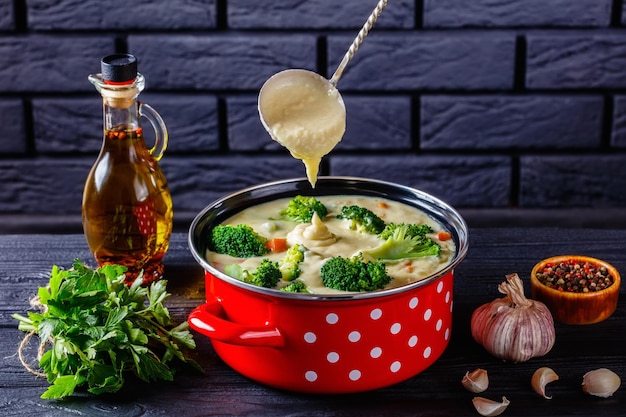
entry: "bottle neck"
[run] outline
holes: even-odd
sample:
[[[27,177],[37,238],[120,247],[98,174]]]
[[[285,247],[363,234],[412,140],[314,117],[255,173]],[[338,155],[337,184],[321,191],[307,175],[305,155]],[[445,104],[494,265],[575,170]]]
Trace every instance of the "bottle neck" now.
[[[138,73],[136,79],[130,83],[122,84],[112,84],[108,83],[103,79],[101,74],[94,74],[89,76],[89,80],[96,88],[102,96],[103,100],[104,130],[134,130],[140,127],[140,119],[137,98],[139,94],[143,89],[145,85],[145,80],[143,76]]]
[[[114,103],[115,106],[111,105],[110,101],[104,98],[103,103],[103,122],[105,130],[137,130],[140,126],[140,119],[137,102],[133,100],[127,103],[129,107],[119,107],[119,103]]]

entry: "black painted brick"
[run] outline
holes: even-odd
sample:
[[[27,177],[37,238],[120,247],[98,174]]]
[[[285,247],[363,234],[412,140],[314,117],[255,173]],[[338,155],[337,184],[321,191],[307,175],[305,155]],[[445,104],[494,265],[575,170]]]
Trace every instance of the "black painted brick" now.
[[[10,30],[15,28],[14,20],[14,5],[12,1],[4,0],[6,1],[0,2],[0,30]]]
[[[461,208],[625,207],[626,115],[626,45],[623,41],[626,22],[626,0],[593,0],[397,0],[389,4],[348,67],[338,86],[347,104],[348,126],[344,140],[323,161],[321,173],[380,178],[423,189]],[[85,76],[99,71],[100,58],[115,51],[136,53],[148,87],[140,97],[162,114],[170,132],[170,146],[161,162],[173,193],[175,211],[197,211],[211,201],[235,190],[262,182],[304,176],[304,166],[270,138],[259,122],[256,107],[256,92],[270,75],[287,68],[307,68],[330,77],[376,2],[323,0],[270,2],[247,0],[98,1],[94,0],[0,0],[0,183],[0,214],[14,213],[78,215],[84,179],[101,146],[102,129],[100,98]]]
[[[303,177],[305,173],[303,164],[289,156],[261,156],[216,155],[204,157],[179,157],[163,158],[160,164],[168,180],[169,186],[173,197],[174,211],[199,211],[214,200],[244,188],[266,182],[295,177]]]
[[[524,156],[520,158],[520,192],[519,201],[520,207],[626,207],[626,173],[626,166],[623,155],[564,155],[562,156]]]
[[[137,56],[144,73],[149,80],[151,89],[212,89],[216,90],[239,89],[249,89],[258,90],[271,75],[284,69],[298,67],[308,69],[315,69],[316,59],[316,37],[312,35],[298,34],[288,36],[280,35],[259,35],[239,34],[235,35],[207,34],[203,35],[130,35],[128,40],[129,52]]]
[[[257,95],[253,96],[232,96],[226,97],[227,116],[228,124],[228,141],[229,149],[233,151],[276,151],[282,149],[281,145],[272,140],[260,121],[257,105]]]
[[[494,96],[426,96],[421,97],[421,147],[425,149],[526,149],[583,148],[596,149],[600,147],[604,100],[601,96],[553,96],[539,95],[517,96],[502,95]]]
[[[42,153],[89,153],[95,160],[102,143],[103,133],[102,100],[95,90],[92,98],[33,98],[32,103],[34,139],[36,151]]]
[[[425,27],[530,27],[534,26],[593,27],[609,26],[610,20],[612,0],[507,0],[494,2],[493,0],[424,0],[424,15],[423,19]]]
[[[172,0],[157,2],[153,0],[106,0],[103,4],[102,0],[27,0],[28,26],[36,30],[65,30],[70,31],[90,29],[100,29],[104,30],[119,29],[153,29],[164,30],[187,29],[207,29],[216,27],[216,0]]]
[[[92,98],[33,98],[34,131],[36,151],[44,153],[89,153],[96,156],[101,146],[103,135],[102,110],[102,101],[95,90]],[[168,130],[169,140],[168,153],[183,152],[209,152],[220,148],[217,129],[217,100],[214,96],[147,94],[139,98],[150,105],[162,116]],[[154,143],[154,136],[150,123],[147,119],[141,118],[148,147]]]
[[[347,151],[360,150],[395,150],[410,149],[412,145],[411,135],[412,113],[411,99],[407,96],[357,96],[343,95],[347,115],[345,136],[335,149]]]
[[[620,148],[626,148],[626,96],[621,95],[614,98],[614,109],[611,142],[612,146]]]
[[[381,96],[358,96],[342,95],[347,109],[346,131],[341,142],[337,145],[336,149],[348,151],[357,150],[376,150],[411,149],[411,102],[410,97],[400,96],[395,97]],[[272,140],[261,124],[258,114],[256,96],[244,97],[239,96],[227,98],[229,124],[228,131],[230,150],[247,151],[263,150],[272,151],[280,149],[280,145]]]
[[[152,106],[163,118],[169,133],[169,144],[166,152],[166,156],[173,153],[192,153],[196,155],[209,154],[219,149],[218,112],[218,100],[214,95],[194,94],[159,94],[145,93],[140,96],[140,100]],[[146,137],[152,137],[150,124],[147,119],[141,118]]]
[[[0,154],[16,154],[25,153],[27,149],[24,115],[22,100],[18,99],[0,99]]]
[[[456,32],[415,32],[377,33],[372,30],[344,73],[338,85],[340,90],[363,90],[408,91],[422,89],[509,89],[513,87],[514,60],[515,54],[515,34],[505,32],[474,32],[470,33]],[[328,39],[328,76],[332,75],[354,38],[344,35],[330,35]]]
[[[173,199],[174,211],[198,211],[214,200],[237,190],[260,183],[288,178],[304,176],[304,165],[288,156],[281,157],[251,156],[230,156],[165,157],[159,162],[166,176]],[[82,195],[85,180],[96,157],[72,158],[43,158],[21,161],[18,165],[16,160],[0,160],[0,182],[7,185],[0,188],[0,212],[5,213],[40,214],[69,214],[80,215]]]
[[[271,2],[254,0],[230,0],[227,4],[228,24],[230,28],[241,29],[270,28],[275,29],[349,29],[354,28],[357,32],[365,22],[376,5],[374,1],[365,2],[361,0],[347,0],[330,2],[326,0],[284,0]],[[374,28],[412,28],[414,24],[414,0],[396,0],[389,3],[375,24]]]
[[[3,185],[0,189],[0,212],[5,213],[36,214],[76,214],[80,215],[83,185],[95,157],[91,159],[64,158],[58,159],[47,159],[42,158],[22,160],[0,160],[0,181]]]
[[[527,58],[526,81],[527,87],[533,89],[552,89],[575,88],[585,89],[594,88],[621,88],[626,87],[626,45],[624,31],[611,30],[599,32],[556,32],[532,33],[527,35]]]
[[[415,155],[411,156],[329,156],[330,175],[354,176],[372,178],[395,182],[422,190],[442,199],[450,204],[462,207],[506,207],[510,204],[511,164],[510,158],[501,156],[428,156]]]
[[[41,35],[23,36],[0,36],[0,91],[15,92],[51,92],[84,91],[94,88],[86,80],[88,73],[99,72],[100,61],[102,57],[114,51],[114,38],[110,36],[99,36]]]

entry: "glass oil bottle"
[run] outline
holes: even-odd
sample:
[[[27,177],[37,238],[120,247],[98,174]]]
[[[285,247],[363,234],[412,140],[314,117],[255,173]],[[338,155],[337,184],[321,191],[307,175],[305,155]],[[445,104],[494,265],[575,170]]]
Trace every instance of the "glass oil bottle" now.
[[[168,141],[167,129],[160,115],[151,107],[136,99],[145,86],[145,79],[137,70],[137,59],[131,54],[117,54],[102,58],[100,74],[91,74],[88,78],[102,96],[104,133],[101,150],[86,180],[82,203],[82,220],[84,233],[90,249],[99,264],[119,264],[127,267],[126,282],[130,284],[143,273],[143,285],[162,278],[164,271],[163,258],[168,249],[172,228],[173,210],[171,197],[166,179],[158,163],[166,149]],[[149,150],[144,139],[141,121],[142,116],[149,120],[155,132],[155,144]]]

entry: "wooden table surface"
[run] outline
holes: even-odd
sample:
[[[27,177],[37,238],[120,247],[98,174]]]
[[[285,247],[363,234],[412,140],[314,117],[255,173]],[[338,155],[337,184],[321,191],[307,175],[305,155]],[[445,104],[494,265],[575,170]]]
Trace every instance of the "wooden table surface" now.
[[[578,254],[599,257],[611,263],[621,271],[626,271],[626,230],[556,229],[536,228],[470,229],[470,244],[468,256],[457,269],[455,279],[453,324],[450,344],[440,359],[424,372],[402,383],[372,392],[346,395],[308,395],[285,392],[263,386],[235,373],[216,356],[207,337],[197,335],[197,359],[206,371],[204,375],[185,370],[179,371],[171,383],[135,383],[127,385],[118,394],[99,396],[81,394],[62,401],[51,401],[38,398],[47,386],[47,382],[28,373],[19,362],[16,351],[23,336],[11,314],[29,310],[28,300],[47,282],[52,264],[68,268],[76,257],[94,265],[82,235],[0,235],[0,415],[5,416],[367,416],[478,416],[472,405],[472,395],[459,383],[465,373],[479,367],[488,370],[490,378],[490,388],[480,395],[497,401],[504,395],[512,402],[502,416],[626,416],[626,386],[622,386],[611,398],[603,399],[583,394],[581,388],[582,376],[587,371],[602,367],[610,368],[624,380],[626,376],[626,303],[623,285],[618,310],[608,319],[598,324],[583,326],[556,325],[556,344],[548,355],[519,364],[505,363],[489,355],[470,336],[470,315],[477,306],[500,296],[496,289],[506,274],[516,272],[523,278],[529,295],[528,276],[535,262],[545,257],[562,254]],[[166,274],[169,292],[174,295],[165,302],[178,320],[185,320],[188,313],[204,301],[203,271],[188,251],[185,233],[174,234],[166,260]],[[530,387],[531,374],[542,365],[552,367],[561,378],[547,387],[551,400],[542,399]]]

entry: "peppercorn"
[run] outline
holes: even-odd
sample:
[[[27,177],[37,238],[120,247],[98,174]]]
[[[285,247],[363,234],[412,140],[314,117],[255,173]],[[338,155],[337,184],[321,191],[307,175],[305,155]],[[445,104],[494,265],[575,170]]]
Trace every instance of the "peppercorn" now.
[[[558,291],[571,292],[595,292],[603,290],[613,284],[614,279],[608,272],[607,268],[603,266],[598,266],[588,262],[579,262],[575,260],[568,260],[556,264],[548,263],[541,269],[536,274],[537,279],[543,284]]]

